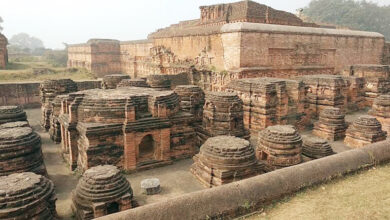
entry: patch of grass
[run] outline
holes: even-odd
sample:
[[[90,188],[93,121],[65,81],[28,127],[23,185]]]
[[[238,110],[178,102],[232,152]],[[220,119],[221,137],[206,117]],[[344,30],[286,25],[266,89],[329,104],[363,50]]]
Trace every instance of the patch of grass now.
[[[246,218],[247,220],[284,219],[377,219],[390,219],[390,164],[377,167],[338,179],[331,181],[328,183],[309,188],[283,200],[267,206],[263,212],[255,214],[253,216]]]
[[[68,69],[65,67],[59,67],[50,63],[41,58],[33,57],[22,58],[22,62],[20,58],[16,59],[12,59],[5,70],[0,70],[0,82],[23,82],[40,81],[52,79],[56,79],[69,78],[75,80],[86,80],[97,79],[94,75],[85,69]],[[44,71],[40,73],[36,69],[46,69],[49,71]]]

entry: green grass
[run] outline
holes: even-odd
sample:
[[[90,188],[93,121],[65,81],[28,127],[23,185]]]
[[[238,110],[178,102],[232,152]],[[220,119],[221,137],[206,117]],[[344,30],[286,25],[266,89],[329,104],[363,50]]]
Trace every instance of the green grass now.
[[[0,70],[0,82],[24,82],[41,81],[51,79],[56,79],[69,78],[75,80],[86,80],[97,79],[94,75],[85,69],[68,69],[65,67],[58,67],[53,65],[39,57],[27,57],[29,58],[22,59],[10,60],[10,62],[5,70]],[[34,69],[38,69],[44,68],[48,70],[47,73],[34,73]]]
[[[288,219],[288,220],[301,219],[352,219],[356,220],[363,219],[390,219],[390,164],[388,164],[341,178],[322,185],[316,186],[305,190],[283,200],[275,203],[264,208],[261,212],[257,213],[252,216],[244,219],[249,220]]]

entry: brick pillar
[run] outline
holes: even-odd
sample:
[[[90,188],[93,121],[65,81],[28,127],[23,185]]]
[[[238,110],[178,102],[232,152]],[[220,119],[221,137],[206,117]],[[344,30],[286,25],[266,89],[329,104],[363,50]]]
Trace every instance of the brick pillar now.
[[[161,154],[160,153],[161,157],[158,159],[165,160],[170,160],[170,128],[165,128],[167,129],[162,129],[160,133],[160,146],[159,146]]]
[[[136,147],[135,133],[134,132],[130,133],[126,133],[124,130],[124,169],[127,170],[132,170],[136,169],[137,162]]]

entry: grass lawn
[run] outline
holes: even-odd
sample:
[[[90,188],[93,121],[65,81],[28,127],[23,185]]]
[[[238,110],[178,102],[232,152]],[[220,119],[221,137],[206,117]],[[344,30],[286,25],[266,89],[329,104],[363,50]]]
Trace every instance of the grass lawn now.
[[[29,61],[12,61],[12,59],[5,69],[0,70],[0,82],[22,82],[37,81],[41,81],[49,79],[54,79],[69,78],[75,80],[86,80],[95,79],[95,76],[86,70],[84,69],[68,69],[65,67],[58,67],[54,66],[47,62],[41,59],[37,58]],[[37,73],[36,69],[45,69],[48,71],[40,73]]]
[[[282,219],[292,220],[299,219],[317,220],[318,219],[351,219],[355,220],[364,219],[390,219],[390,164],[381,166],[329,182],[329,183],[313,187],[298,193],[295,195],[267,207],[261,212],[257,213],[252,216],[242,219],[251,220]]]

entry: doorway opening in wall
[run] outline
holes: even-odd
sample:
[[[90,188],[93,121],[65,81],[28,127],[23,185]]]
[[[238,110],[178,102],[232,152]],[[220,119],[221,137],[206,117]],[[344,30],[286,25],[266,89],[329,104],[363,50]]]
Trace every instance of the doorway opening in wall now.
[[[112,202],[114,203],[110,203],[107,207],[107,215],[119,212],[119,204],[116,202]]]
[[[141,141],[139,145],[139,151],[138,158],[138,162],[152,161],[155,160],[155,142],[152,135],[146,135]]]

